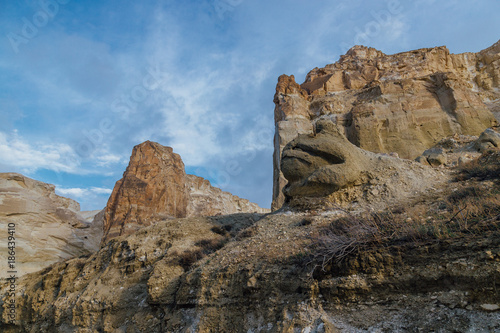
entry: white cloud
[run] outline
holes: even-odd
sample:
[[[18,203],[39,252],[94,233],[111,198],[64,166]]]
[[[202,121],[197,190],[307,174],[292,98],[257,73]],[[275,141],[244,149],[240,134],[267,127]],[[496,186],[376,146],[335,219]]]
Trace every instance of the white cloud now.
[[[66,196],[72,196],[80,198],[84,196],[88,191],[88,190],[80,188],[61,188],[57,187],[56,190],[56,191],[59,195]]]
[[[62,172],[76,173],[80,165],[78,157],[70,146],[66,144],[52,143],[53,144],[42,143],[31,145],[27,143],[14,131],[13,135],[8,135],[0,131],[0,155],[3,165],[9,166],[27,173],[33,172],[39,169],[49,169],[57,172],[64,171]]]
[[[92,187],[91,186],[90,191],[97,194],[106,194],[108,195],[112,193],[112,189],[107,188],[93,187]]]
[[[108,188],[97,187],[81,188],[66,188],[56,185],[56,193],[61,196],[68,197],[79,202],[82,210],[93,210],[100,209],[106,206],[109,196],[112,192],[112,190]]]
[[[68,196],[79,199],[84,199],[89,196],[96,195],[110,195],[112,192],[112,190],[107,188],[96,187],[84,188],[65,188],[57,186],[56,189],[56,193],[63,196]]]
[[[101,155],[96,157],[96,162],[99,166],[104,167],[111,166],[109,165],[120,163],[124,160],[123,159],[122,157],[118,155],[110,153],[105,153]]]

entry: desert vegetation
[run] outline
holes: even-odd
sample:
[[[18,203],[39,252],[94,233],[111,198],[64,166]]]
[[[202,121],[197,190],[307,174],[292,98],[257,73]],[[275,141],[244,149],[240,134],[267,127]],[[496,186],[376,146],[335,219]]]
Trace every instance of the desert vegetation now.
[[[447,192],[444,198],[433,201],[425,200],[404,206],[397,207],[380,213],[366,213],[357,215],[348,213],[343,217],[335,219],[326,226],[320,228],[312,234],[309,261],[324,269],[329,263],[343,260],[348,256],[375,246],[387,246],[405,243],[419,243],[478,235],[500,230],[500,151],[496,150],[487,152],[477,159],[455,168],[455,187]]]

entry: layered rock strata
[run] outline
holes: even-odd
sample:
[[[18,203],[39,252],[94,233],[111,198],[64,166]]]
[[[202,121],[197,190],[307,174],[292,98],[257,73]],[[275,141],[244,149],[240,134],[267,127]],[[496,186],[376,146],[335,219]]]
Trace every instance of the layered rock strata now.
[[[104,234],[103,243],[110,239],[120,235],[128,235],[145,226],[150,225],[161,219],[180,217],[227,214],[245,212],[265,212],[266,210],[253,203],[211,186],[209,181],[193,175],[186,175],[183,161],[179,155],[173,152],[172,148],[163,146],[155,142],[147,141],[134,147],[129,164],[121,179],[116,184],[105,209],[104,218]]]
[[[0,242],[0,260],[3,264],[7,265],[7,227],[12,225],[15,247],[15,270],[18,276],[37,271],[56,262],[98,251],[102,233],[102,225],[91,223],[89,214],[81,214],[79,205],[76,201],[56,195],[55,186],[34,180],[17,173],[0,173],[0,216],[5,233],[5,241]],[[7,269],[3,269],[1,274],[7,274]]]
[[[500,41],[478,53],[451,54],[446,47],[427,48],[393,55],[387,55],[375,49],[362,46],[355,46],[340,58],[339,62],[311,70],[302,85],[297,84],[293,76],[283,75],[279,78],[274,99],[276,124],[273,184],[273,209],[280,208],[284,201],[284,196],[281,191],[287,182],[280,170],[281,154],[285,145],[298,135],[312,133],[315,122],[321,118],[328,118],[340,125],[349,141],[366,150],[381,153],[396,153],[403,158],[414,159],[443,138],[456,134],[477,135],[489,127],[497,125],[500,117]]]

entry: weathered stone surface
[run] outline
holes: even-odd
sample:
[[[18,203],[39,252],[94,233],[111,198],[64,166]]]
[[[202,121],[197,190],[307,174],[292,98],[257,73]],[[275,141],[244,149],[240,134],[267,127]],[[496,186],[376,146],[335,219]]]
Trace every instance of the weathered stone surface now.
[[[433,147],[423,152],[423,154],[414,160],[425,165],[430,165],[435,167],[443,165],[450,167],[460,165],[479,157],[483,153],[492,149],[500,149],[500,134],[494,128],[488,128],[478,136],[462,135],[456,135],[445,138],[440,141]]]
[[[281,169],[288,182],[284,189],[285,196],[290,197],[326,196],[359,180],[363,171],[367,169],[370,163],[369,158],[357,147],[350,143],[333,123],[327,119],[316,123],[316,135],[300,135],[289,143],[282,152]]]
[[[478,151],[483,152],[488,149],[493,148],[500,148],[500,133],[497,132],[490,128],[489,128],[483,132],[475,143],[475,147]]]
[[[410,161],[366,151],[349,142],[342,132],[342,128],[328,119],[322,119],[316,122],[315,134],[302,134],[293,140],[284,148],[281,163],[281,170],[288,183],[283,190],[288,206],[303,209],[324,209],[336,205],[347,207],[363,205],[365,208],[370,206],[380,208],[390,203],[400,202],[446,180],[447,176],[432,169]],[[437,163],[432,159],[428,159],[432,164]]]
[[[7,227],[11,223],[15,225],[15,239],[16,265],[15,269],[19,276],[40,270],[56,262],[97,251],[102,235],[102,225],[88,222],[93,213],[81,215],[79,204],[73,200],[59,196],[55,194],[55,186],[34,180],[17,173],[0,173],[0,216],[5,234],[4,241],[0,242],[0,262],[6,265],[8,256]],[[2,278],[7,274],[7,269],[2,269]]]
[[[496,124],[500,114],[500,42],[478,53],[451,54],[445,46],[418,50],[391,55],[386,55],[380,51],[362,46],[355,46],[340,58],[339,62],[311,70],[302,86],[297,84],[293,76],[282,75],[279,79],[274,100],[276,125],[274,167],[273,209],[281,208],[284,198],[280,192],[286,183],[279,169],[281,154],[284,146],[299,134],[312,133],[313,124],[320,118],[328,118],[342,126],[346,137],[357,146],[372,152],[396,153],[403,158],[414,159],[443,138],[456,134],[475,135]],[[283,125],[300,118],[300,127]]]
[[[269,210],[261,208],[256,204],[246,199],[239,198],[239,197],[215,187],[211,186],[210,182],[204,178],[193,175],[186,175],[186,186],[188,194],[187,216],[210,216],[252,212],[261,213],[265,213]]]
[[[310,234],[316,232],[315,225],[326,225],[332,220],[331,216],[315,216],[309,225],[298,226],[305,217],[300,215],[271,214],[257,221],[253,220],[254,214],[238,214],[238,216],[201,217],[162,221],[110,242],[90,258],[76,258],[19,280],[18,287],[24,291],[17,297],[17,325],[7,325],[8,304],[0,304],[0,331],[7,333],[30,332],[251,332],[267,331],[281,333],[306,332],[377,332],[432,331],[437,327],[450,332],[472,331],[495,332],[500,329],[498,298],[492,290],[499,288],[498,273],[500,266],[499,231],[490,231],[470,237],[416,244],[401,242],[387,246],[373,246],[350,256],[345,261],[312,275],[312,268],[304,264],[303,251],[309,244]],[[214,227],[232,226],[234,231],[251,235],[227,242],[223,248],[185,269],[177,264],[180,254],[202,249],[197,244],[203,241],[220,240],[223,236],[214,232]],[[5,299],[6,285],[0,283],[0,298]]]
[[[173,153],[172,148],[163,146],[155,142],[147,141],[133,148],[129,164],[121,179],[116,184],[105,208],[104,223],[104,235],[103,242],[119,235],[130,234],[142,227],[151,224],[153,220],[170,217],[185,217],[188,197],[185,187],[186,179],[183,162],[178,154]]]
[[[266,210],[253,203],[211,186],[209,182],[203,178],[186,174],[181,157],[173,152],[172,148],[163,146],[155,142],[147,141],[134,147],[129,165],[124,173],[123,178],[117,182],[105,209],[104,220],[104,234],[103,243],[117,236],[130,234],[145,226],[149,225],[166,218],[228,214],[244,212],[265,212]]]

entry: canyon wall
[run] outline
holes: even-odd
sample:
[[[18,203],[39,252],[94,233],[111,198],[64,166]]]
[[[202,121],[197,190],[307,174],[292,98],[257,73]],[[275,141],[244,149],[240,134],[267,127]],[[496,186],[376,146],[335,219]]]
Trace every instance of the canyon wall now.
[[[287,183],[280,170],[281,156],[284,146],[300,134],[313,134],[316,120],[326,118],[343,127],[345,136],[355,145],[369,151],[379,153],[396,153],[403,158],[413,159],[445,137],[456,134],[477,135],[489,127],[497,125],[500,118],[500,41],[478,53],[451,54],[446,47],[427,48],[391,55],[387,55],[373,48],[358,46],[352,48],[335,63],[311,70],[301,85],[295,82],[294,76],[283,75],[279,77],[275,97],[275,127],[273,181],[273,209],[279,209],[284,201],[282,189]]]

